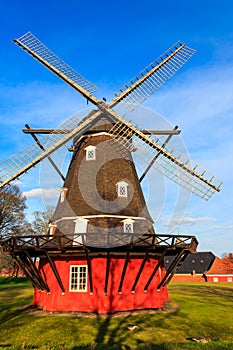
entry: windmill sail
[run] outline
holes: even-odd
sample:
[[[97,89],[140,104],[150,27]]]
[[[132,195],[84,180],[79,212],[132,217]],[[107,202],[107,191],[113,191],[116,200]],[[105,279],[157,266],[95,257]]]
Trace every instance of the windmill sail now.
[[[153,136],[149,137],[143,134],[139,129],[129,124],[131,123],[123,124],[121,120],[113,126],[109,133],[121,144],[122,144],[129,150],[136,149],[136,155],[147,164],[150,164],[153,157],[157,155],[156,161],[153,165],[156,169],[161,172],[170,179],[186,189],[206,200],[207,200],[217,191],[218,193],[223,182],[202,168],[196,163],[192,162],[188,157],[179,152],[174,149],[170,150],[159,145],[159,140]]]
[[[74,69],[64,62],[60,57],[56,55],[50,50],[36,37],[30,32],[29,32],[18,38],[13,41],[20,46],[45,66],[52,71],[57,75],[64,80],[70,85],[77,90],[88,99],[92,97],[91,94],[99,89],[96,86],[74,70]]]
[[[95,113],[87,119],[84,119],[80,122],[79,118],[76,115],[70,118],[64,123],[59,127],[67,131],[70,130],[69,134],[61,134],[60,132],[49,135],[49,137],[44,136],[40,141],[44,144],[45,152],[35,143],[30,146],[26,148],[22,151],[8,159],[0,163],[0,188],[18,177],[26,172],[52,153],[58,149],[80,132],[83,132],[88,125],[93,120],[97,117],[99,112],[95,112]]]
[[[142,103],[169,80],[192,56],[196,51],[179,42],[177,42],[160,56],[160,57],[148,66],[120,90],[119,94],[115,93],[116,97],[107,105],[111,108],[115,107],[119,102],[123,102],[126,107],[131,111],[135,108],[135,106]],[[97,90],[94,84],[91,83],[83,77],[50,50],[35,36],[30,31],[14,41],[16,43],[45,66],[57,75],[94,104],[101,108],[103,103],[97,99],[91,94]]]
[[[162,55],[156,65],[152,64],[147,67],[140,75],[131,81],[108,105],[100,101],[91,94],[95,89],[88,81],[77,73],[62,60],[54,54],[31,33],[27,33],[14,41],[25,50],[97,106],[101,110],[88,117],[79,124],[73,127],[73,130],[65,136],[60,136],[60,140],[54,140],[45,152],[38,154],[34,154],[34,147],[31,152],[31,157],[26,158],[24,154],[17,157],[12,157],[9,163],[2,164],[1,180],[2,182],[1,186],[6,183],[17,177],[51,153],[87,127],[91,121],[98,117],[102,111],[106,112],[116,122],[111,131],[112,136],[130,150],[132,150],[132,141],[137,148],[139,156],[149,164],[152,158],[156,155],[158,156],[154,165],[157,170],[161,171],[168,177],[180,185],[207,200],[212,196],[215,191],[220,191],[221,181],[212,175],[207,175],[207,171],[200,171],[199,166],[187,160],[183,160],[183,156],[170,151],[159,145],[158,141],[146,135],[141,131],[116,113],[113,109],[120,101],[134,107],[135,105],[144,101],[150,96],[169,79],[178,70],[188,61],[195,51],[180,43],[176,44]],[[63,129],[72,128],[68,121],[68,125],[63,125]],[[36,152],[40,152],[36,147]]]
[[[128,82],[123,88],[119,89],[119,93],[115,93],[116,98],[108,105],[113,108],[118,102],[123,102],[126,107],[131,111],[138,105],[142,103],[154,93],[180,69],[182,68],[185,63],[189,60],[196,51],[179,42],[177,42],[156,60],[148,66],[135,77]]]

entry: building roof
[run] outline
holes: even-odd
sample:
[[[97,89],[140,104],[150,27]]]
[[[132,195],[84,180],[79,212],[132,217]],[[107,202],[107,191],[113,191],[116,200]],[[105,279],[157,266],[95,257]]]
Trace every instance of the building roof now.
[[[208,270],[207,275],[218,275],[233,274],[233,261],[232,261],[227,257],[225,257],[221,259],[217,257],[216,257],[210,269]]]
[[[191,253],[187,255],[183,263],[179,268],[176,273],[179,274],[189,274],[193,273],[202,274],[209,270],[213,263],[215,258],[215,255],[211,252],[198,252],[196,253]],[[172,262],[175,258],[174,256],[165,256],[164,261],[165,268],[168,269]]]

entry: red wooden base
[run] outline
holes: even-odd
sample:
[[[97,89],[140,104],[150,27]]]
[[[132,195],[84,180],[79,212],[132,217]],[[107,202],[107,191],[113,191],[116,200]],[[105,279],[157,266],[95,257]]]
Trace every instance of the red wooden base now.
[[[54,263],[59,273],[65,289],[63,294],[49,263],[45,258],[40,260],[39,267],[40,272],[45,279],[50,289],[50,293],[35,288],[34,301],[34,305],[42,306],[43,310],[52,311],[68,311],[93,312],[98,314],[109,313],[120,311],[160,308],[164,307],[164,302],[168,302],[168,292],[167,287],[157,290],[158,285],[165,273],[164,268],[160,267],[156,273],[147,291],[144,291],[145,286],[154,269],[158,262],[157,258],[151,257],[147,260],[140,276],[134,292],[132,294],[132,288],[142,263],[143,257],[137,255],[130,257],[124,278],[121,293],[118,293],[119,286],[125,261],[125,258],[121,256],[111,256],[108,276],[107,293],[104,293],[104,288],[106,284],[106,271],[107,257],[102,255],[102,256],[91,257],[91,271],[93,287],[93,293],[90,293],[89,279],[87,292],[77,292],[69,291],[69,287],[70,265],[87,265],[87,261],[83,258],[76,258],[72,257],[62,258],[53,258]]]

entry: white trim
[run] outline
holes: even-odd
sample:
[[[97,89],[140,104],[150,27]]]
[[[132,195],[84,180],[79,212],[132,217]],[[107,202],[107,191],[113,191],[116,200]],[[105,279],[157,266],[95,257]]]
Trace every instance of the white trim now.
[[[69,282],[69,292],[87,292],[88,273],[88,266],[86,265],[70,265]],[[78,268],[77,275],[77,282],[73,284],[77,284],[77,289],[71,289],[71,283],[72,273],[75,273],[71,271],[73,267],[77,267]],[[83,283],[80,280],[80,269],[81,267],[85,267],[86,268],[85,273],[85,280],[84,289],[80,289],[80,285]],[[75,278],[74,276],[73,278]]]
[[[79,142],[84,138],[88,138],[92,137],[92,138],[96,136],[106,135],[112,137],[110,138],[114,138],[111,136],[113,135],[107,132],[99,132],[94,134],[89,135],[91,134],[85,135],[85,134],[81,136],[80,137],[80,138],[75,141],[75,144]]]
[[[129,217],[121,221],[126,222],[133,223],[136,221],[131,218],[133,217]]]
[[[203,273],[195,273],[195,275],[194,275],[191,273],[182,273],[176,272],[174,277],[179,276],[189,276],[187,277],[194,276],[203,276]]]
[[[208,274],[207,272],[206,276],[209,277],[233,277],[233,273],[229,274]]]
[[[154,223],[148,219],[144,217],[137,217],[129,216],[115,215],[105,214],[102,214],[98,215],[93,215],[81,216],[67,217],[63,217],[53,221],[56,223],[65,220],[74,220],[79,218],[82,219],[100,218],[114,218],[125,219],[142,220],[148,221],[150,223]]]
[[[107,132],[100,132],[93,134],[89,135],[91,134],[85,136],[84,134],[82,137],[90,137],[88,138],[97,136],[106,135],[112,137],[112,134],[111,134]]]

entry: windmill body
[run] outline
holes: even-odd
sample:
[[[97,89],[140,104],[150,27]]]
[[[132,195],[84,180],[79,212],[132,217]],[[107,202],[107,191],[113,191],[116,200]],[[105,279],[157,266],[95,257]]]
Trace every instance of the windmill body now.
[[[134,125],[117,112],[118,105],[122,104],[131,111],[143,102],[168,80],[189,60],[195,51],[178,42],[122,88],[112,101],[107,104],[94,97],[95,86],[84,78],[53,53],[31,33],[27,33],[14,41],[36,59],[81,94],[97,108],[81,120],[74,116],[67,121],[57,130],[33,130],[27,125],[24,131],[32,135],[36,144],[0,164],[0,183],[1,187],[22,175],[46,157],[64,181],[53,217],[48,225],[48,235],[10,237],[1,242],[4,252],[11,255],[35,287],[34,304],[50,311],[76,311],[102,313],[110,313],[127,310],[161,308],[168,299],[167,285],[188,253],[195,252],[198,242],[194,236],[157,234],[147,207],[140,183],[152,166],[180,185],[207,200],[216,192],[220,191],[221,181],[209,174],[189,159],[184,159],[182,155],[168,149],[167,144],[172,136],[178,133],[177,127],[173,130],[149,131]],[[63,176],[51,157],[52,153],[69,141],[73,140],[73,155],[66,176]],[[139,180],[132,155],[133,151],[145,162],[146,170]],[[166,255],[174,255],[173,262],[165,272],[163,261]],[[36,133],[51,133],[45,145],[36,137]],[[157,133],[169,135],[163,144],[153,135]],[[39,266],[34,262],[39,259]]]
[[[41,306],[46,310],[53,311],[62,310],[104,313],[110,313],[118,311],[151,308],[162,308],[164,302],[168,301],[168,295],[166,287],[158,291],[156,287],[165,275],[163,264],[161,264],[147,292],[144,292],[144,287],[150,275],[157,264],[160,256],[155,252],[146,258],[144,249],[129,253],[129,244],[133,244],[142,233],[155,236],[152,219],[148,211],[131,154],[108,133],[112,126],[111,122],[101,117],[84,135],[74,140],[73,155],[61,193],[50,226],[51,233],[55,236],[58,234],[63,235],[72,239],[73,252],[64,256],[52,257],[67,292],[62,294],[47,257],[40,258],[39,271],[45,275],[50,287],[50,293],[45,293],[37,288],[35,290],[34,303]],[[82,250],[83,245],[88,246],[90,250],[89,255],[91,269],[92,291],[90,290],[88,268],[86,252]],[[138,284],[134,285],[140,267],[145,258],[144,266]],[[120,291],[119,285],[125,265],[125,273]]]
[[[103,236],[106,228],[106,238],[111,229],[114,234],[123,233],[122,228],[122,222],[129,220],[134,220],[134,232],[154,233],[153,225],[153,221],[148,211],[132,157],[131,153],[120,144],[109,134],[112,124],[105,119],[100,118],[86,133],[74,141],[73,157],[70,164],[64,184],[64,191],[62,188],[58,204],[52,219],[53,223],[57,224],[57,228],[60,233],[74,232],[74,219],[87,220],[87,232],[92,233],[100,231]],[[96,245],[103,245],[97,239]],[[107,244],[115,245],[114,241]]]

